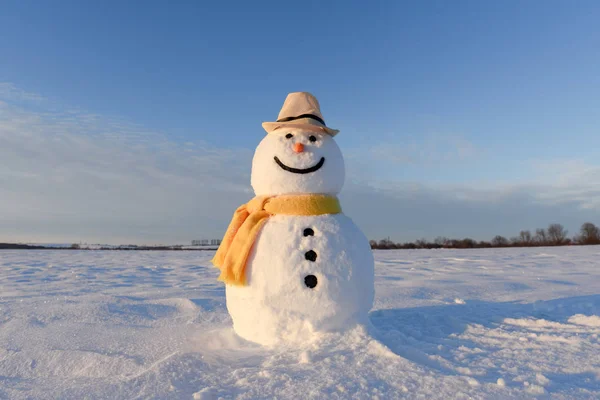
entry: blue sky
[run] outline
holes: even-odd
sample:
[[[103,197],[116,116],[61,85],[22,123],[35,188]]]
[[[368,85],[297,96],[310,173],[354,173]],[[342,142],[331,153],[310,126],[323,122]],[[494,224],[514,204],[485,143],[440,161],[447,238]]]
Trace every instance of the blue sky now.
[[[486,239],[498,233],[508,236],[561,221],[573,233],[587,219],[600,224],[600,163],[598,159],[600,144],[600,3],[593,1],[479,2],[475,1],[371,2],[145,2],[11,1],[3,3],[0,19],[0,136],[4,143],[0,171],[0,205],[14,211],[0,216],[0,240],[172,243],[221,235],[235,206],[250,196],[248,179],[252,152],[264,134],[260,122],[274,119],[288,91],[310,91],[319,98],[327,123],[342,131],[336,139],[347,159],[347,183],[342,198],[346,212],[373,238],[388,236],[400,241],[442,235]]]

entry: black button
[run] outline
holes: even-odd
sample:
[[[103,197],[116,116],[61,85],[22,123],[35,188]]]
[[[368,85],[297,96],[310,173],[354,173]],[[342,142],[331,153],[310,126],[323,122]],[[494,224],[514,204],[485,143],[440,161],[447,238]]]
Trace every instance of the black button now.
[[[309,250],[309,251],[305,253],[305,259],[310,261],[315,262],[317,258],[317,254],[315,251],[311,250]]]
[[[309,288],[313,289],[317,284],[317,277],[313,275],[307,275],[304,279],[305,285]]]
[[[310,228],[306,228],[305,230],[304,228],[303,234],[305,237],[310,236],[314,236],[314,230]]]

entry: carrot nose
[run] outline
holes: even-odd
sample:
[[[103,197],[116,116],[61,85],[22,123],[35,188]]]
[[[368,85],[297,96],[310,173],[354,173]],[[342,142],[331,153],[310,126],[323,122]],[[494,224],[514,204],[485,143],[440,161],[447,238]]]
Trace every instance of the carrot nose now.
[[[293,151],[297,153],[302,153],[304,150],[304,145],[301,143],[295,143],[295,145],[293,147]]]

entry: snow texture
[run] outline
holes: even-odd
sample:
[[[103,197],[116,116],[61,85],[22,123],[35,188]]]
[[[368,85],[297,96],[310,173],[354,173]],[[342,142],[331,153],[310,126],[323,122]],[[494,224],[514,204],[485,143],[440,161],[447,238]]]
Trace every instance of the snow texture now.
[[[253,254],[249,259],[248,286],[226,286],[227,307],[233,320],[235,332],[245,339],[266,345],[273,345],[278,343],[311,340],[312,333],[316,331],[344,330],[362,322],[366,322],[368,311],[372,308],[374,293],[374,261],[367,239],[347,216],[340,214],[336,215],[294,217],[284,216],[271,217],[260,232]],[[316,286],[308,288],[304,280],[311,276],[316,278]],[[305,229],[310,229],[311,235],[304,236]]]
[[[252,165],[251,183],[256,195],[271,195],[317,193],[334,195],[340,192],[343,186],[345,178],[345,168],[342,154],[336,142],[330,135],[323,133],[306,132],[296,129],[286,129],[282,128],[265,136],[256,149]],[[323,165],[316,172],[300,174],[291,173],[283,169],[274,161],[274,156],[278,158],[284,165],[299,169],[306,169],[318,165],[321,158],[325,158]],[[295,153],[292,146],[297,143],[304,144],[304,151],[300,153]],[[314,136],[317,140],[311,143],[310,136]],[[286,138],[289,133],[292,137]]]
[[[375,301],[369,325],[341,333],[322,333],[308,343],[268,348],[244,340],[235,335],[225,304],[225,286],[216,280],[219,271],[208,263],[214,252],[0,251],[0,399],[160,399],[349,398],[506,399],[517,398],[596,399],[600,397],[600,246],[548,248],[459,250],[376,251]]]

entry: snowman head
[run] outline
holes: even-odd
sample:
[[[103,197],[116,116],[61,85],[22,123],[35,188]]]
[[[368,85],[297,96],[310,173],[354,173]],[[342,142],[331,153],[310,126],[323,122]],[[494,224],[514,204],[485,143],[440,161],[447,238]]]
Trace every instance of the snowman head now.
[[[288,127],[282,126],[266,135],[257,148],[254,155],[252,167],[251,183],[256,195],[272,195],[314,193],[335,195],[341,191],[345,177],[345,170],[343,157],[339,148],[331,135],[322,131],[310,130],[299,127]]]

